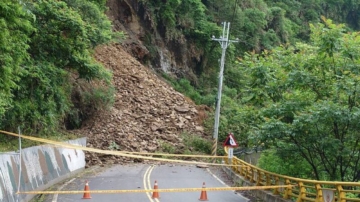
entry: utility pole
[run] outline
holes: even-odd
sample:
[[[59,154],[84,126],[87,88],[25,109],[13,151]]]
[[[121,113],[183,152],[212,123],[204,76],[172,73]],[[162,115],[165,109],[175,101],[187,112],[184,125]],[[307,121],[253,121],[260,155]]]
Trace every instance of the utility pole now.
[[[212,151],[212,155],[216,156],[217,151],[218,135],[219,122],[220,114],[221,98],[222,94],[223,76],[225,60],[225,56],[226,50],[230,43],[237,42],[239,41],[237,40],[229,40],[229,39],[230,22],[223,22],[223,32],[221,37],[216,39],[214,35],[211,40],[217,41],[220,43],[222,50],[222,55],[221,57],[220,68],[218,90],[218,94],[216,100],[215,120],[214,127],[213,137],[214,139]]]

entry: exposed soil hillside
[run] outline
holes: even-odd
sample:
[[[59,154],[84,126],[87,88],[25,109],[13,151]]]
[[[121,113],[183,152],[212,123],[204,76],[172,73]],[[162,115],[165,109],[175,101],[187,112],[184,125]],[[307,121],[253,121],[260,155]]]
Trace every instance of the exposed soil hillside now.
[[[176,91],[149,69],[145,67],[130,55],[124,51],[120,44],[97,47],[95,56],[98,61],[104,64],[105,67],[113,71],[113,82],[116,90],[115,97],[115,102],[113,108],[108,111],[94,116],[83,125],[82,129],[77,132],[88,137],[88,146],[107,150],[116,145],[119,145],[120,150],[146,152],[154,152],[159,150],[162,144],[166,143],[174,146],[177,150],[177,152],[181,152],[184,148],[180,134],[186,132],[191,134],[205,136],[202,125],[202,121],[205,117],[205,113],[202,107],[197,107],[193,102]],[[87,154],[87,165],[100,164],[106,162],[120,163],[126,161],[132,161],[135,159],[126,159],[113,156],[103,156],[96,154],[91,153]]]

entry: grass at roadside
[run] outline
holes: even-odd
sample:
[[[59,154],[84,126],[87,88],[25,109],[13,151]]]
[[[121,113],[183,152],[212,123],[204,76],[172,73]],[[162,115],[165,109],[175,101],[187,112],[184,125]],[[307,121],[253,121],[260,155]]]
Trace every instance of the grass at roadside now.
[[[160,152],[172,154],[190,154],[194,155],[196,154],[203,155],[207,155],[211,154],[211,152],[212,144],[210,140],[204,138],[197,135],[187,134],[189,133],[184,133],[179,137],[181,137],[183,146],[181,149],[170,143],[163,141],[160,142]]]
[[[193,135],[185,133],[184,132],[181,136],[183,140],[183,142],[185,146],[185,153],[192,154],[211,154],[211,151],[212,145],[211,141],[201,137],[197,135]]]

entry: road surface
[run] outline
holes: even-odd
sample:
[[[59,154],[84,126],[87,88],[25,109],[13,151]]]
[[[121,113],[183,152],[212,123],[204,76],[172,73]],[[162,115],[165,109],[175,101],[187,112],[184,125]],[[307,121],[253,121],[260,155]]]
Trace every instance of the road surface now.
[[[214,187],[226,187],[226,185],[206,168],[198,168],[194,165],[188,165],[168,164],[162,165],[140,164],[135,164],[131,165],[118,165],[105,169],[101,172],[97,173],[88,173],[86,177],[73,178],[57,189],[64,191],[69,190],[84,190],[86,180],[88,180],[90,190],[137,190],[150,189],[154,188],[154,182],[157,181],[158,187],[160,189],[189,188],[201,188],[204,181],[207,188]],[[75,202],[79,201],[114,202],[122,201],[131,202],[192,202],[199,201],[201,193],[200,191],[197,192],[159,192],[160,199],[152,199],[152,193],[127,193],[105,194],[97,194],[91,193],[91,199],[82,199],[83,194],[61,194],[52,196],[46,201],[53,202]],[[246,202],[247,199],[233,191],[207,191],[207,197],[210,202]]]

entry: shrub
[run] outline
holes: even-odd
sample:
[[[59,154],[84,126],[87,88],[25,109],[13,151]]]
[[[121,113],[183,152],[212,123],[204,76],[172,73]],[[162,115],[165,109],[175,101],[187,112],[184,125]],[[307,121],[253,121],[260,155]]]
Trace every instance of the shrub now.
[[[211,154],[212,145],[211,141],[208,140],[198,136],[197,135],[183,134],[182,137],[187,150],[192,151],[208,154]]]

